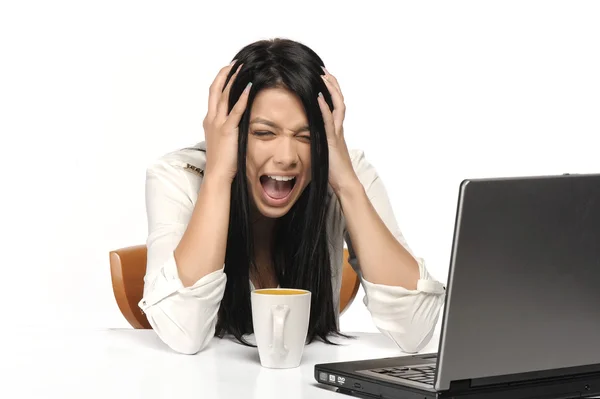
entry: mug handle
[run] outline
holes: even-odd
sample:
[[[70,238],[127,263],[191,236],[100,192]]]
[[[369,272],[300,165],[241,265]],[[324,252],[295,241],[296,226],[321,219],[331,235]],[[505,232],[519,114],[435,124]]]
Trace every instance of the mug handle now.
[[[271,346],[271,352],[275,355],[282,357],[284,357],[289,351],[284,342],[284,337],[283,337],[285,322],[290,310],[287,305],[273,305],[271,308],[272,317],[273,321],[273,340]]]

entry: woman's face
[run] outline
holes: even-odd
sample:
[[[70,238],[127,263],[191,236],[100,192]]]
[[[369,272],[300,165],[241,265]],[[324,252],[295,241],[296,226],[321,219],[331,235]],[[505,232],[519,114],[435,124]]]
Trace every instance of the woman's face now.
[[[260,91],[256,96],[251,108],[246,163],[249,195],[257,210],[263,215],[270,218],[279,218],[286,214],[300,196],[310,181],[311,171],[310,131],[302,103],[296,95],[288,90],[280,88],[268,88]]]

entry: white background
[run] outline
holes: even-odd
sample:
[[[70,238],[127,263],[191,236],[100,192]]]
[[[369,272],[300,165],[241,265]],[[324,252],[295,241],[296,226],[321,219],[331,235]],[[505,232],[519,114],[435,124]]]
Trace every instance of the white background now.
[[[202,124],[210,85],[217,71],[243,46],[262,38],[285,37],[300,41],[315,49],[341,84],[347,103],[346,133],[350,146],[364,149],[386,183],[398,220],[414,252],[426,259],[433,276],[446,281],[458,186],[463,177],[599,172],[597,142],[600,124],[600,2],[521,1],[359,2],[283,2],[279,1],[173,2],[106,0],[102,1],[5,1],[0,7],[0,145],[2,258],[0,281],[1,322],[11,326],[71,328],[128,326],[114,302],[109,272],[108,251],[145,242],[144,182],[146,165],[164,153],[203,140]],[[373,325],[362,303],[362,289],[352,307],[341,319],[345,331],[373,331]]]

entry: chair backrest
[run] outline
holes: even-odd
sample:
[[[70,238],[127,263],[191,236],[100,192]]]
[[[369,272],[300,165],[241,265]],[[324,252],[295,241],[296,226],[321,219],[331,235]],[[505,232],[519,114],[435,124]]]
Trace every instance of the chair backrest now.
[[[125,318],[133,328],[140,329],[150,329],[151,327],[146,317],[138,305],[143,296],[144,278],[146,270],[147,256],[147,249],[145,245],[138,245],[115,250],[110,252],[110,267],[113,290],[118,307]]]
[[[137,304],[142,300],[147,258],[147,249],[145,245],[138,245],[115,250],[110,252],[110,267],[113,290],[118,307],[125,318],[134,329],[150,329],[151,327],[146,317]],[[344,248],[342,283],[340,297],[340,315],[348,308],[356,296],[360,283],[358,276],[348,262],[348,251]]]

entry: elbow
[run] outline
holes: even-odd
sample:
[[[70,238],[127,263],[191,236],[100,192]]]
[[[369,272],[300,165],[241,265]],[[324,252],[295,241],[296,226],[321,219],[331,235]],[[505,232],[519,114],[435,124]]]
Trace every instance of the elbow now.
[[[385,335],[392,339],[403,352],[410,353],[416,353],[421,351],[430,344],[439,320],[439,306],[437,305],[431,307],[429,312],[424,313],[410,313],[404,317],[381,319],[376,319],[376,324],[379,330]]]
[[[148,319],[151,326],[161,341],[174,351],[181,354],[193,355],[198,353],[205,349],[214,335],[216,317],[211,318],[189,317],[183,317],[181,322],[172,315],[168,315],[158,308],[153,308],[147,313]]]
[[[205,337],[197,336],[191,336],[185,333],[173,334],[160,334],[157,330],[157,334],[166,345],[174,351],[180,354],[193,355],[198,353],[204,349],[207,346],[208,342]]]
[[[172,350],[181,354],[192,355],[197,354],[205,348],[206,344],[202,341],[191,339],[183,339],[179,340],[175,339],[168,343],[167,344]]]
[[[415,328],[417,326],[402,328],[384,328],[380,326],[377,326],[380,331],[394,342],[399,348],[402,351],[410,354],[419,352],[430,343],[433,335],[435,325],[428,329]]]
[[[430,342],[434,331],[433,327],[428,331],[424,331],[419,333],[415,333],[402,337],[396,341],[398,345],[404,352],[409,353],[417,353],[423,350]]]

